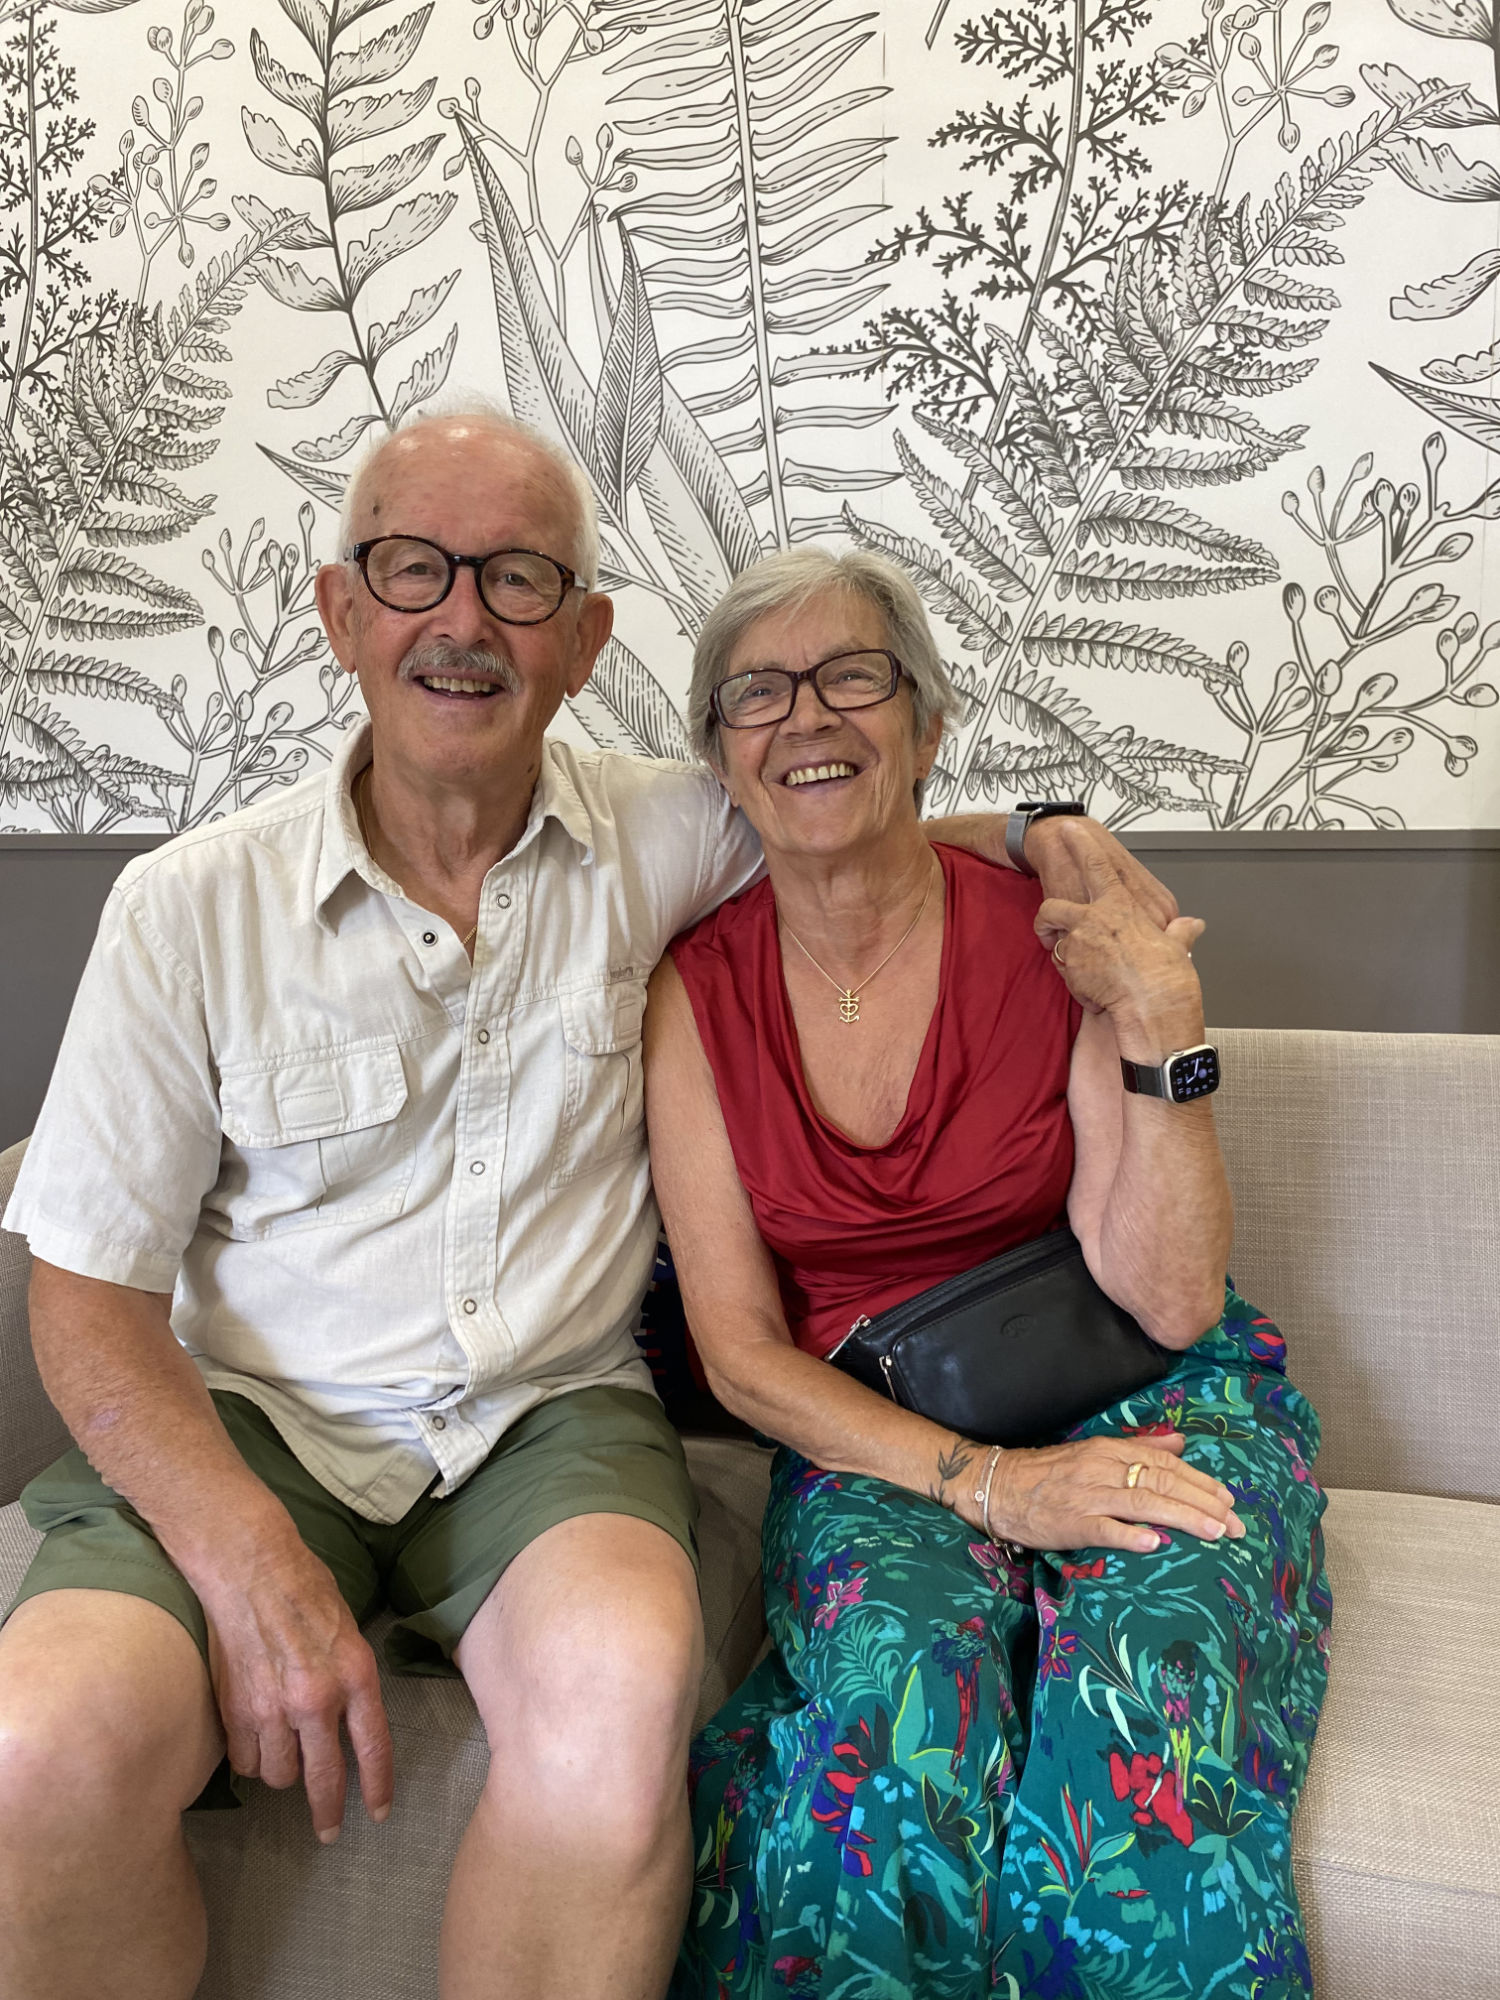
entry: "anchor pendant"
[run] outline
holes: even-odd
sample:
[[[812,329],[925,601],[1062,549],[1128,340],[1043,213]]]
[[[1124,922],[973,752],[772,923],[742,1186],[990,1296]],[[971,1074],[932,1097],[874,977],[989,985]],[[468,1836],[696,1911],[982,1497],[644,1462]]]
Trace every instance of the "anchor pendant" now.
[[[846,1023],[858,1022],[859,1016],[859,997],[853,989],[845,989],[840,996],[839,1009],[842,1020]]]

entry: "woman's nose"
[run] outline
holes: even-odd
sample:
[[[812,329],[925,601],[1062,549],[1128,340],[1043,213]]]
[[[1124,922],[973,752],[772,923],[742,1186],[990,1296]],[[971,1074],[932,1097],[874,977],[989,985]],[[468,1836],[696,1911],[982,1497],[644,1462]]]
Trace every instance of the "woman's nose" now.
[[[813,681],[809,679],[799,682],[795,690],[793,706],[786,722],[801,734],[809,730],[837,726],[838,718],[821,698]]]

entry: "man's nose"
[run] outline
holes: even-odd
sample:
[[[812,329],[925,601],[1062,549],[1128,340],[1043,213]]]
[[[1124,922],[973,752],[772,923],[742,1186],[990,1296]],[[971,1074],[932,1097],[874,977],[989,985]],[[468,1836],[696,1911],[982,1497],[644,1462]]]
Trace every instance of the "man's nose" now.
[[[455,571],[452,588],[432,614],[434,636],[451,638],[456,644],[469,645],[493,639],[495,622],[480,594],[477,574],[471,567],[459,566]]]

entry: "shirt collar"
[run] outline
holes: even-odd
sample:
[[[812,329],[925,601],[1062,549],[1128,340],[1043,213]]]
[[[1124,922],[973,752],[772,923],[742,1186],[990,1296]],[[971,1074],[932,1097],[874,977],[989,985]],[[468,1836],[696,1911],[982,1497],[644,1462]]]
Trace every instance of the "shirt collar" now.
[[[361,835],[352,795],[353,783],[372,758],[372,729],[366,719],[350,730],[332,759],[326,778],[325,807],[314,883],[313,910],[316,921],[326,930],[333,930],[327,915],[328,902],[351,873],[387,892],[393,885],[372,863]],[[525,830],[517,848],[534,839],[547,817],[555,818],[581,850],[583,860],[593,860],[594,832],[591,817],[552,741],[544,742],[540,769]]]

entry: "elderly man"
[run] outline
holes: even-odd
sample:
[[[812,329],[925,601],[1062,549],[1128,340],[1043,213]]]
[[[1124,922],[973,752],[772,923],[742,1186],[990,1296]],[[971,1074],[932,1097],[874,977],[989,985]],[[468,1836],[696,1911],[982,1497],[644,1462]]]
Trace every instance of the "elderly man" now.
[[[337,659],[359,678],[370,718],[319,779],[182,838],[128,867],[112,895],[6,1224],[28,1236],[36,1259],[31,1321],[42,1378],[79,1445],[28,1489],[28,1514],[47,1535],[0,1640],[0,1990],[8,2000],[187,2000],[204,1963],[204,1915],[179,1816],[234,1773],[305,1786],[319,1839],[336,1838],[344,1808],[346,1728],[370,1816],[392,1810],[392,1751],[363,1617],[389,1601],[397,1670],[462,1672],[485,1721],[493,1762],[447,1894],[441,1959],[444,1996],[657,1996],[676,1948],[690,1876],[683,1770],[701,1656],[691,1487],[631,1337],[656,1238],[641,1117],[640,1026],[646,980],[668,939],[750,878],[758,855],[707,772],[573,750],[544,736],[564,697],[578,693],[611,629],[586,487],[553,447],[493,416],[424,419],[382,445],[356,483],[345,560],[320,572],[319,605]],[[1036,838],[1066,894],[1079,822]],[[999,820],[968,825],[978,843],[998,841]]]

